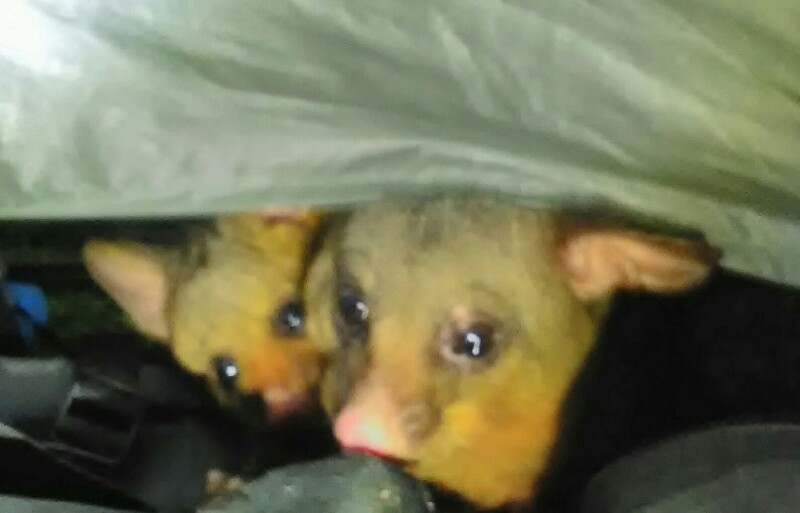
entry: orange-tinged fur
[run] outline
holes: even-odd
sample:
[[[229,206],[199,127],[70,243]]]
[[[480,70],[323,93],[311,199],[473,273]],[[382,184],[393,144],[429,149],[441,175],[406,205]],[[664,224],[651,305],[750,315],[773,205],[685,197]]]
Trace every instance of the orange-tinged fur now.
[[[278,309],[287,302],[301,297],[301,284],[309,243],[321,219],[315,214],[307,213],[294,219],[275,219],[261,214],[240,214],[224,216],[216,221],[216,231],[203,234],[182,248],[170,249],[129,242],[89,241],[84,250],[85,263],[93,278],[130,316],[139,330],[153,339],[169,345],[177,360],[191,372],[206,377],[222,403],[228,403],[232,398],[219,384],[213,359],[225,355],[237,364],[239,372],[237,390],[243,393],[255,393],[268,398],[271,394],[286,393],[305,398],[315,393],[321,365],[321,354],[316,345],[310,343],[303,332],[289,336],[275,329],[273,319]]]
[[[479,507],[493,508],[529,500],[550,456],[559,426],[560,407],[598,334],[611,297],[618,288],[641,288],[663,291],[684,289],[700,283],[713,265],[713,253],[703,244],[676,243],[623,231],[608,231],[608,237],[587,237],[587,232],[569,228],[558,215],[476,200],[442,200],[421,205],[388,205],[368,207],[335,225],[311,270],[306,284],[310,337],[332,357],[321,387],[324,405],[334,419],[337,438],[352,449],[364,448],[400,460],[413,475],[456,492]],[[449,360],[442,355],[459,329],[487,319],[496,329],[496,350],[483,360]],[[358,288],[369,311],[369,330],[365,340],[354,338],[337,313],[337,289],[348,290]],[[359,422],[382,426],[380,436],[368,437],[359,430]]]

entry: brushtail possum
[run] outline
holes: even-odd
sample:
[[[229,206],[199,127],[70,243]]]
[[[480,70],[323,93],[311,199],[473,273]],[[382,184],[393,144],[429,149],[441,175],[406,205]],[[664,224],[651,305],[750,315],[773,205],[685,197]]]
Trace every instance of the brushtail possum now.
[[[320,353],[305,336],[305,313],[300,290],[310,241],[322,218],[309,212],[295,212],[290,219],[277,213],[254,213],[226,215],[217,219],[212,230],[175,249],[138,243],[91,240],[84,246],[84,262],[92,278],[129,316],[139,331],[151,339],[169,345],[177,360],[192,373],[206,377],[220,403],[229,405],[242,394],[258,394],[266,402],[270,420],[280,421],[306,410],[316,389],[321,366]]]
[[[531,498],[554,445],[558,428],[560,406],[598,334],[615,291],[639,289],[662,293],[682,291],[703,283],[719,259],[719,251],[702,241],[663,237],[637,231],[584,225],[562,215],[476,199],[448,199],[423,203],[367,206],[333,223],[306,281],[309,335],[331,359],[322,381],[322,400],[333,421],[336,438],[345,450],[370,453],[396,461],[415,476],[456,493],[482,509],[525,503]]]

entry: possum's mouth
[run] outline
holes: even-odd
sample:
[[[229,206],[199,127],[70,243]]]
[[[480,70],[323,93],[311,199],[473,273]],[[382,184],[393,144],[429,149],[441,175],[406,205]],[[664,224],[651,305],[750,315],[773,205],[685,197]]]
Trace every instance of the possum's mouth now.
[[[270,423],[281,423],[289,419],[298,416],[311,408],[311,401],[305,394],[293,392],[280,388],[268,388],[263,391],[262,396],[268,407],[268,416]]]
[[[344,452],[351,454],[355,454],[375,458],[401,467],[407,465],[410,461],[373,449],[366,447],[345,447]]]

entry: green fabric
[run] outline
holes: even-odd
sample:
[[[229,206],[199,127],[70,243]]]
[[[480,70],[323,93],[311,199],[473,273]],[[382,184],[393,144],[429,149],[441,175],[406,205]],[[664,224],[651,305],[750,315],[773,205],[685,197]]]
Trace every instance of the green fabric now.
[[[0,56],[0,218],[179,216],[280,204],[347,205],[394,196],[480,191],[532,205],[608,205],[618,210],[702,230],[726,251],[724,263],[731,268],[800,286],[800,3],[782,0],[600,0],[596,1],[482,0],[141,0],[130,4],[93,0],[3,0],[0,7]]]

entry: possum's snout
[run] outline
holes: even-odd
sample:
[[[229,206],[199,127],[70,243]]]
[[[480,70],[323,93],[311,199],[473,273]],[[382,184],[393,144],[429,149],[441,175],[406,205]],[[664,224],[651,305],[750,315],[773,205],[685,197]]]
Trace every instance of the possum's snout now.
[[[365,453],[385,459],[400,460],[407,460],[411,458],[411,444],[407,433],[401,421],[402,416],[397,414],[397,408],[385,386],[378,383],[372,383],[368,386],[361,387],[359,391],[336,416],[334,424],[334,433],[341,446],[348,451]]]
[[[268,408],[268,421],[271,423],[280,423],[301,413],[308,410],[312,407],[312,402],[308,394],[304,391],[299,392],[280,387],[274,387],[263,390],[262,397]]]

